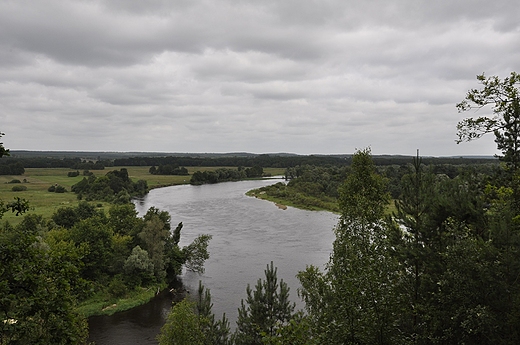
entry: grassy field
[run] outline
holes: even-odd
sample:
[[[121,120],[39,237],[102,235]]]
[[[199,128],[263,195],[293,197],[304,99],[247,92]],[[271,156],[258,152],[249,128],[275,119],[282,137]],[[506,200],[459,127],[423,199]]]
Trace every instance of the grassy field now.
[[[0,200],[7,202],[11,202],[16,196],[30,201],[30,210],[27,214],[39,214],[49,218],[58,208],[71,205],[75,205],[78,202],[76,194],[70,192],[70,187],[83,179],[83,176],[73,177],[68,177],[67,173],[74,170],[63,168],[27,168],[23,176],[0,175]],[[142,179],[147,181],[149,188],[155,188],[166,186],[185,184],[189,183],[191,176],[157,175],[153,175],[149,174],[149,166],[141,167],[109,167],[102,171],[93,171],[95,175],[101,176],[112,170],[127,169],[130,177],[135,181]],[[2,220],[7,220],[13,225],[17,224],[21,221],[21,217],[17,217],[10,212],[4,214]],[[54,193],[48,192],[48,187],[57,184],[63,186],[69,191],[65,193]],[[214,170],[219,167],[186,167],[190,175],[197,171]],[[274,175],[283,175],[286,169],[265,168],[264,173]],[[21,185],[27,187],[27,191],[16,192],[12,191],[13,186],[19,186]],[[17,179],[24,182],[18,184],[8,183],[14,179]],[[102,208],[109,207],[104,202],[96,202]]]

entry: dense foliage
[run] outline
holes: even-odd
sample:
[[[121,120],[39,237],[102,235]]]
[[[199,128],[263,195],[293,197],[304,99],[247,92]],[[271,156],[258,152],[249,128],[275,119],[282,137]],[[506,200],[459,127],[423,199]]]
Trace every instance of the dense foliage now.
[[[249,192],[249,195],[270,199],[282,203],[308,209],[323,209],[339,213],[338,196],[339,188],[349,174],[351,167],[326,166],[322,167],[305,165],[286,169],[285,175],[287,183],[280,182],[276,184],[259,188]],[[471,174],[477,174],[481,176],[500,176],[503,171],[496,162],[492,163],[488,159],[487,163],[473,164],[423,164],[435,175],[452,179],[460,175]],[[386,188],[393,200],[397,199],[401,193],[402,184],[401,180],[408,172],[411,164],[409,159],[406,164],[398,165],[385,165],[375,166],[376,171],[387,180]]]
[[[258,178],[263,176],[263,168],[259,166],[256,166],[251,168],[246,168],[240,167],[236,169],[218,168],[213,171],[198,171],[194,172],[190,180],[190,184],[195,185],[210,184],[222,182],[234,181],[238,181],[242,180],[246,178]]]
[[[182,222],[170,232],[170,217],[168,213],[151,207],[143,217],[138,217],[133,204],[113,205],[107,215],[83,200],[75,207],[59,208],[49,221],[37,215],[26,216],[20,225],[13,227],[6,223],[0,230],[0,318],[0,344],[85,344],[87,332],[85,319],[76,310],[79,303],[92,299],[107,306],[131,293],[152,287],[152,291],[174,279],[181,271],[183,265],[192,270],[202,272],[204,262],[209,256],[207,249],[210,235],[200,235],[189,245],[183,248],[179,247]]]
[[[113,166],[157,166],[161,165],[184,166],[225,167],[235,167],[239,166],[250,167],[258,166],[266,168],[268,167],[277,168],[290,168],[307,165],[314,166],[347,166],[351,164],[352,160],[352,155],[301,155],[267,154],[255,155],[251,154],[239,155],[208,155],[185,154],[183,155],[160,157],[144,156],[125,158],[117,158],[113,160]],[[485,158],[453,157],[426,157],[423,162],[428,165],[433,164],[437,165],[448,164],[454,165],[467,164],[480,164],[489,163],[491,159]],[[374,161],[377,166],[395,165],[404,165],[410,162],[410,156],[405,156],[390,155],[386,156],[377,156],[373,157]]]
[[[289,183],[284,183],[280,182],[273,185],[267,186],[251,191],[249,195],[259,196],[266,195],[287,204],[296,205],[301,208],[314,209],[326,209],[332,211],[338,211],[337,203],[338,189],[345,177],[349,169],[348,167],[327,166],[323,167],[305,165],[286,169],[285,176]]]
[[[188,170],[184,167],[180,167],[176,165],[170,165],[166,164],[168,165],[159,165],[158,167],[152,166],[149,170],[150,174],[155,175],[189,175]]]
[[[87,335],[87,328],[86,321],[75,310],[75,297],[73,291],[77,291],[79,283],[78,268],[81,264],[77,251],[72,245],[61,242],[51,246],[41,238],[40,220],[35,217],[28,217],[22,224],[15,228],[10,227],[7,223],[0,231],[0,259],[2,263],[0,271],[0,344],[83,344]]]
[[[28,158],[10,157],[0,163],[0,175],[5,175],[8,169],[13,169],[13,171],[18,172],[24,168],[66,168],[82,170],[102,170],[106,167],[114,166],[112,160],[90,160],[78,158],[66,158],[42,157],[32,157]]]
[[[260,155],[236,156],[212,157],[198,157],[188,154],[184,156],[152,157],[137,157],[117,159],[114,160],[114,166],[157,166],[161,165],[184,166],[224,167],[235,167],[239,166],[250,167],[258,166],[263,167],[283,168],[306,164],[315,165],[336,164],[343,165],[350,161],[342,157],[326,156],[273,155],[264,154]]]
[[[12,162],[14,163],[6,164],[0,164],[0,175],[22,175],[25,173],[25,169],[23,165],[19,162]]]
[[[72,186],[71,191],[78,194],[78,199],[84,199],[88,201],[95,200],[103,200],[115,203],[129,203],[131,198],[135,196],[144,196],[148,191],[147,181],[141,180],[134,182],[130,179],[127,169],[122,168],[122,169],[108,172],[105,176],[99,177],[92,175],[83,178],[83,180]]]

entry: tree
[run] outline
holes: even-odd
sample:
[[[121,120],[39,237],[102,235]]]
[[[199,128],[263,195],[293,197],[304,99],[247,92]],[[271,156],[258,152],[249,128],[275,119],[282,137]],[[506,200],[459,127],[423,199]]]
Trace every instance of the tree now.
[[[75,311],[75,299],[71,292],[74,288],[74,282],[79,279],[77,267],[72,263],[79,262],[78,258],[73,259],[74,251],[67,250],[60,244],[51,248],[41,240],[40,229],[36,226],[38,222],[31,221],[14,228],[7,223],[4,228],[0,230],[0,267],[0,344],[84,344],[88,333],[86,320]]]
[[[199,235],[192,243],[187,246],[183,247],[182,251],[184,255],[185,259],[185,267],[190,270],[195,272],[204,273],[204,262],[209,258],[209,254],[207,248],[212,237],[211,235]]]
[[[200,320],[195,311],[196,304],[186,299],[174,305],[169,315],[165,324],[161,329],[161,331],[158,337],[159,345],[204,345],[204,335],[200,326]]]
[[[221,320],[215,321],[215,317],[212,311],[211,295],[209,290],[204,287],[200,281],[198,291],[195,303],[186,298],[178,304],[174,304],[171,312],[165,324],[162,328],[159,337],[160,345],[181,344],[222,345],[230,345],[229,334],[230,333],[229,322],[224,314]]]
[[[302,287],[299,292],[305,302],[317,343],[336,344],[385,344],[397,340],[392,328],[398,312],[395,285],[396,275],[396,261],[389,255],[391,248],[388,237],[384,211],[389,199],[384,179],[376,173],[369,149],[356,152],[353,158],[352,170],[341,187],[339,201],[341,213],[340,221],[334,230],[336,235],[331,256],[324,273],[312,265],[298,274]]]
[[[470,141],[481,137],[487,133],[494,133],[497,147],[504,154],[500,158],[511,168],[516,171],[520,166],[520,95],[518,85],[520,85],[520,75],[512,71],[510,76],[500,80],[497,76],[487,77],[483,74],[477,76],[477,80],[482,84],[483,88],[469,90],[464,100],[456,105],[459,112],[482,108],[488,105],[492,106],[493,116],[482,116],[475,118],[467,118],[458,123],[457,127],[458,143],[465,141]]]
[[[265,335],[262,340],[264,345],[283,345],[287,344],[296,345],[320,345],[315,340],[312,333],[311,319],[299,310],[287,324],[283,325],[279,328],[274,336]]]
[[[167,239],[165,245],[165,268],[168,280],[174,278],[182,272],[182,266],[186,260],[186,253],[181,250],[179,244],[183,224],[181,221]]]
[[[159,281],[166,277],[165,266],[165,245],[167,240],[170,235],[169,229],[166,228],[164,223],[158,215],[153,215],[146,221],[142,231],[139,233],[139,237],[153,264],[154,268],[154,273],[158,280]]]
[[[122,205],[115,205],[109,208],[109,221],[114,231],[114,233],[122,235],[129,235],[134,236],[140,232],[142,224],[141,220],[137,217],[138,213],[135,209],[135,204],[126,204]]]
[[[207,289],[203,286],[201,281],[199,281],[199,286],[197,296],[197,305],[196,305],[199,318],[199,324],[204,336],[204,341],[205,345],[226,345],[231,344],[229,337],[230,332],[229,322],[224,312],[221,320],[215,320],[215,316],[212,311],[213,305],[211,301],[211,294],[209,289]]]
[[[29,204],[27,200],[16,197],[15,200],[6,204],[0,199],[0,219],[2,218],[3,214],[10,210],[14,213],[16,213],[16,216],[20,215],[24,213],[29,210]],[[9,149],[5,148],[0,141],[0,158],[4,156],[10,156]],[[0,131],[0,138],[5,134]]]
[[[141,249],[139,245],[133,248],[132,252],[125,262],[123,267],[126,274],[127,280],[129,280],[131,286],[139,286],[143,283],[145,284],[153,279],[154,269],[154,265],[149,256],[146,250]]]
[[[241,306],[238,310],[237,328],[235,334],[235,344],[251,345],[262,344],[262,338],[265,336],[274,337],[277,333],[278,329],[287,324],[292,318],[295,305],[289,301],[289,288],[282,278],[278,285],[277,270],[271,261],[264,272],[265,274],[265,280],[258,279],[254,292],[250,287],[248,283],[246,290],[247,294],[246,305],[242,299]]]
[[[0,158],[4,156],[8,156],[10,155],[9,150],[4,147],[2,142],[0,142]],[[0,132],[0,138],[5,135],[4,133]]]
[[[77,246],[86,246],[88,253],[83,256],[84,267],[82,271],[83,277],[92,281],[100,282],[103,277],[107,275],[113,258],[113,231],[109,226],[106,218],[102,215],[97,215],[87,219],[81,220],[70,229],[70,237]]]

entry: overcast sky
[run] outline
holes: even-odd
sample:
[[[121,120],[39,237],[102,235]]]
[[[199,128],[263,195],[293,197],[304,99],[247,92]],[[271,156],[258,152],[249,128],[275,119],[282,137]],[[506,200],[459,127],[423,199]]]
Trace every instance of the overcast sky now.
[[[153,151],[166,152],[233,152],[350,153],[369,146],[374,154],[414,154],[418,148],[422,155],[442,156],[497,153],[492,136],[468,143],[455,144],[456,123],[475,112],[459,114],[455,105],[463,99],[468,89],[478,87],[476,75],[482,73],[507,77],[511,71],[520,72],[520,6],[516,0],[362,0],[277,1],[265,0],[92,1],[2,0],[0,6],[0,131],[6,133],[1,142],[12,150]],[[477,115],[489,114],[492,109],[481,109]]]

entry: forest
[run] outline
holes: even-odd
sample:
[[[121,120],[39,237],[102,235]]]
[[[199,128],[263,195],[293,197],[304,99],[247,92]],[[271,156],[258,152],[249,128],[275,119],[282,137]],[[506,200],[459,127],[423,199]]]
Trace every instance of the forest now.
[[[471,89],[458,107],[460,112],[490,106],[493,115],[465,119],[457,125],[458,141],[473,141],[491,132],[500,152],[499,163],[457,166],[444,162],[437,164],[417,155],[405,165],[376,163],[369,148],[360,150],[351,156],[348,164],[326,164],[286,163],[288,183],[270,187],[274,194],[290,188],[284,199],[296,195],[335,201],[339,217],[329,261],[323,270],[311,265],[299,273],[300,289],[291,292],[272,263],[266,263],[265,276],[246,288],[247,297],[238,307],[239,316],[233,333],[227,319],[213,314],[210,291],[201,285],[195,294],[174,305],[158,337],[160,344],[438,344],[520,344],[520,155],[520,98],[518,94],[520,75],[512,73],[505,78],[478,76],[481,89]],[[101,213],[83,199],[77,206],[62,208],[49,219],[30,215],[15,227],[5,222],[0,229],[0,327],[0,344],[81,344],[86,342],[86,322],[80,311],[83,302],[122,296],[133,290],[165,286],[184,266],[195,271],[202,271],[210,236],[201,234],[191,245],[179,248],[182,223],[172,230],[168,213],[152,208],[141,219],[129,203],[113,204],[108,213]],[[26,200],[18,198],[13,201],[2,201],[0,214],[15,212],[21,216],[29,208]],[[133,184],[121,185],[126,180],[124,169],[112,171],[113,185],[123,191],[136,190]],[[305,310],[295,310],[294,298],[302,298]],[[0,143],[0,153],[10,154]],[[110,187],[110,177],[103,177]]]

